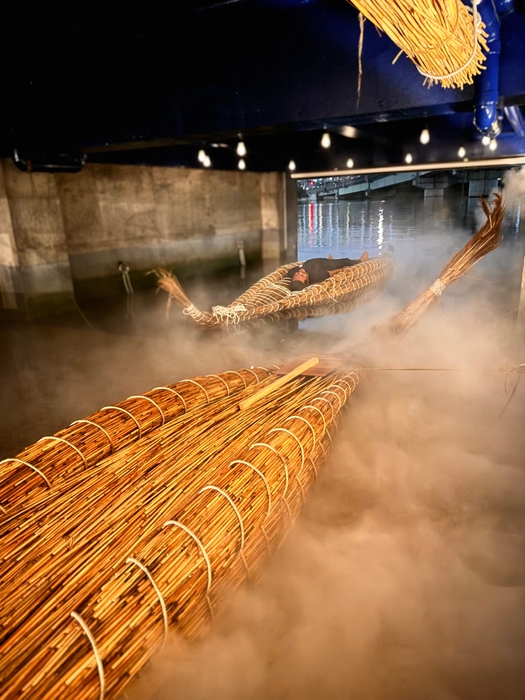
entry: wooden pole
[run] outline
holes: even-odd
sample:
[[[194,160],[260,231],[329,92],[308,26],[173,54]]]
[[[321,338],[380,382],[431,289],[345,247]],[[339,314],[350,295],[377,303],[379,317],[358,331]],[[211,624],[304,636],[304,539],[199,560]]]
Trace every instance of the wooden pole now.
[[[318,357],[313,357],[308,360],[281,377],[271,384],[270,384],[243,401],[239,403],[239,410],[245,410],[255,403],[276,390],[292,379],[311,367],[316,365],[320,362]]]

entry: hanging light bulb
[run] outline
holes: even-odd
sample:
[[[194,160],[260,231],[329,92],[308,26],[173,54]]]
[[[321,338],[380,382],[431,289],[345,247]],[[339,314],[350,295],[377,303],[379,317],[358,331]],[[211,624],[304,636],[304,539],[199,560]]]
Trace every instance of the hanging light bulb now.
[[[209,168],[211,165],[211,160],[209,156],[209,155],[206,154],[204,159],[203,162],[204,167]]]
[[[413,158],[412,157],[411,153],[407,153],[405,157],[405,162],[408,164],[412,163]]]
[[[247,152],[245,144],[242,140],[240,140],[237,145],[236,151],[237,155],[241,158],[245,156]]]
[[[464,158],[466,155],[466,149],[461,145],[458,150],[457,154],[459,158]]]
[[[491,142],[491,137],[486,134],[482,136],[481,142],[484,147],[489,146]]]
[[[288,169],[291,171],[295,171],[296,169],[296,165],[294,160],[290,160],[289,164],[288,165]]]
[[[199,162],[204,163],[205,157],[206,159],[206,154],[204,150],[202,149],[200,149],[197,157]]]
[[[346,163],[347,168],[353,168],[354,166],[354,162],[352,158],[349,158]]]
[[[328,131],[324,131],[321,141],[321,146],[326,149],[330,148],[331,144],[331,139],[330,135]]]
[[[495,138],[491,139],[489,147],[489,148],[491,151],[495,151],[497,148],[497,142]]]
[[[430,139],[430,136],[429,131],[426,127],[425,129],[423,129],[420,135],[420,142],[425,145],[429,143]]]
[[[246,164],[243,158],[241,158],[238,162],[238,169],[241,170],[245,170],[246,168]]]

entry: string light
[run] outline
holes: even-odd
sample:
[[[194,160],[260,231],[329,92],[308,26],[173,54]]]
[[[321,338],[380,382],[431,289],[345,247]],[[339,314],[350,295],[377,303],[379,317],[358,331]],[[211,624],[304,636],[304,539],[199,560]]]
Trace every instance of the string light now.
[[[246,168],[246,164],[243,158],[241,158],[238,162],[238,169],[241,170],[245,170]]]
[[[197,157],[199,162],[204,163],[205,157],[206,159],[206,154],[204,150],[202,149],[200,149]]]
[[[331,144],[331,139],[330,135],[328,131],[325,131],[321,139],[321,146],[326,149],[330,148]]]
[[[346,163],[347,168],[353,168],[354,166],[354,162],[352,158],[349,158]]]
[[[405,161],[407,164],[411,164],[413,159],[411,153],[407,153],[405,157]]]
[[[458,150],[457,154],[459,158],[464,158],[466,155],[466,149],[462,146],[460,146]]]
[[[495,151],[497,148],[497,142],[495,138],[491,139],[489,147],[489,148],[491,151]]]
[[[206,154],[204,159],[203,162],[203,166],[207,168],[209,168],[211,165],[211,160],[209,156],[209,155]]]
[[[491,137],[486,134],[482,136],[481,142],[484,147],[489,146],[491,142]]]
[[[288,169],[293,172],[294,171],[296,170],[296,165],[294,160],[290,160],[289,164],[288,165]]]
[[[242,140],[240,140],[237,145],[236,151],[237,155],[241,158],[245,156],[247,152],[245,144]]]
[[[429,130],[425,128],[421,131],[420,138],[420,142],[425,145],[429,143],[430,139],[430,137]]]

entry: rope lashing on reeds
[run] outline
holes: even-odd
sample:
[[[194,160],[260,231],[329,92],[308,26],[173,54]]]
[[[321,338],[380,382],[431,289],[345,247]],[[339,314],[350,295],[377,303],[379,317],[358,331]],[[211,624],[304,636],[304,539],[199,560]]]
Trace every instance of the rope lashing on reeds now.
[[[247,389],[217,398],[209,405],[205,403],[144,434],[139,442],[128,444],[86,470],[78,470],[29,507],[0,521],[0,663],[3,682],[0,699],[31,697],[50,700],[67,695],[79,700],[118,698],[129,680],[164,641],[167,622],[189,639],[203,632],[215,608],[219,609],[223,591],[252,578],[277,547],[299,511],[328,449],[330,430],[360,377],[356,372],[346,371],[318,377],[300,376],[240,412],[237,405],[252,393],[264,390],[268,380],[262,378],[257,386],[252,375]],[[221,374],[230,383],[242,384],[232,373]]]
[[[353,5],[380,30],[386,33],[401,50],[394,60],[394,64],[403,52],[415,65],[419,73],[425,77],[424,84],[432,86],[435,82],[446,88],[462,88],[467,84],[472,84],[475,76],[485,69],[484,64],[488,50],[485,28],[476,6],[476,0],[472,0],[472,8],[468,8],[461,0],[434,0],[430,3],[423,0],[346,0]],[[361,44],[363,32],[361,28],[360,39]]]
[[[347,310],[344,305],[360,300],[367,301],[366,292],[380,291],[392,275],[394,265],[391,255],[378,258],[373,258],[344,269],[320,283],[311,285],[300,291],[291,292],[289,288],[290,279],[286,277],[288,271],[301,263],[292,263],[282,266],[256,283],[228,306],[214,306],[211,313],[201,311],[189,300],[176,277],[166,270],[158,269],[153,271],[157,277],[159,287],[168,292],[167,315],[173,301],[180,305],[184,314],[188,316],[201,326],[208,328],[214,328],[261,320],[277,320],[281,318],[290,318],[320,316]]]
[[[27,504],[31,497],[39,497],[43,490],[65,480],[82,469],[87,469],[162,425],[196,409],[242,391],[251,385],[258,384],[272,374],[269,369],[259,367],[253,369],[247,368],[182,381],[166,387],[158,387],[141,395],[134,395],[115,405],[104,407],[87,418],[75,421],[68,427],[51,436],[41,439],[12,458],[0,462],[0,504],[4,513]],[[15,486],[11,481],[16,478]]]
[[[501,194],[494,194],[494,200],[489,204],[481,197],[481,205],[486,217],[486,221],[460,251],[454,255],[429,288],[420,295],[403,310],[391,318],[383,328],[396,333],[406,332],[420,317],[430,305],[434,303],[441,295],[448,285],[464,275],[481,259],[499,245],[502,239],[500,231],[505,212]]]

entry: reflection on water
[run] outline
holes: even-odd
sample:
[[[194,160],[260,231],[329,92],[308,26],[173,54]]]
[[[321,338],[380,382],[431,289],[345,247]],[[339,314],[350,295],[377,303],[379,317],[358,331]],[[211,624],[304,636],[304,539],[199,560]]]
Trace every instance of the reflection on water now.
[[[303,260],[315,257],[327,257],[330,253],[335,257],[358,258],[364,250],[368,250],[371,256],[377,256],[387,251],[389,244],[394,247],[396,259],[401,266],[436,255],[441,258],[451,250],[459,249],[484,219],[477,198],[453,199],[434,198],[420,199],[400,197],[383,201],[346,201],[319,203],[315,202],[301,203],[298,208],[298,259]],[[507,213],[503,233],[507,241],[517,239],[521,221],[520,207],[514,207]]]
[[[336,257],[358,257],[365,248],[373,256],[385,251],[389,243],[396,248],[427,234],[472,233],[475,227],[475,210],[479,205],[476,199],[466,200],[467,208],[457,200],[449,201],[441,199],[400,199],[377,201],[349,201],[320,203],[312,202],[300,204],[298,214],[298,242],[299,260],[315,256],[325,256],[331,253]]]

